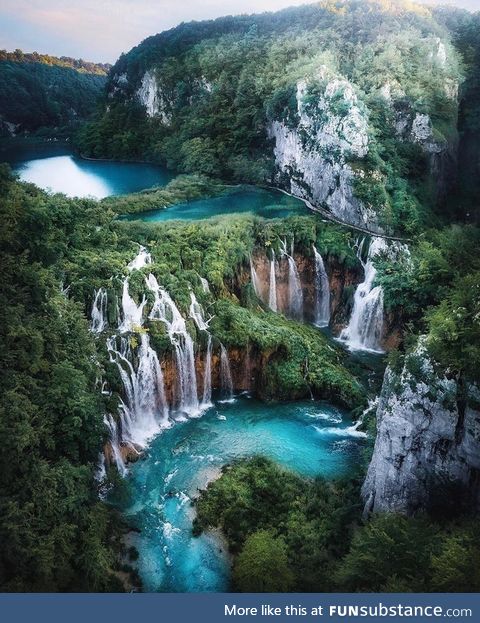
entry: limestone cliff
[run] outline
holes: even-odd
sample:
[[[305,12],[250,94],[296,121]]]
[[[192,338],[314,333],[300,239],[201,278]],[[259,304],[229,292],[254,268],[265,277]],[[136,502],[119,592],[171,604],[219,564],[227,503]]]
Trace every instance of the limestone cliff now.
[[[277,181],[295,195],[327,208],[337,217],[352,224],[375,227],[375,216],[354,196],[353,189],[354,171],[348,163],[348,158],[362,158],[368,153],[368,121],[365,108],[360,104],[352,84],[342,77],[331,76],[326,67],[321,67],[317,80],[302,80],[297,83],[296,96],[297,108],[295,126],[283,120],[273,120],[268,127],[269,136],[274,140],[274,152],[277,169]]]
[[[478,391],[473,387],[463,388],[457,380],[437,372],[427,352],[424,339],[421,339],[415,351],[406,356],[402,370],[396,373],[391,367],[387,368],[377,409],[377,436],[373,454],[362,492],[365,503],[365,512],[399,512],[411,515],[430,506],[433,497],[450,490],[451,485],[461,491],[462,501],[478,508],[480,504],[480,412],[478,408]]]
[[[136,92],[136,95],[140,103],[144,106],[147,116],[152,117],[158,117],[163,124],[168,125],[171,121],[172,116],[169,102],[164,93],[158,81],[154,71],[147,71],[144,75],[140,86]]]

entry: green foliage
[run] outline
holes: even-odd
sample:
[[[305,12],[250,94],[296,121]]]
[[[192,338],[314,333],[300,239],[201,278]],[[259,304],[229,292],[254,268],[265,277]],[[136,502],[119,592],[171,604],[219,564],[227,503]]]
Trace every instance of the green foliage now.
[[[283,539],[276,537],[270,532],[265,530],[260,530],[248,536],[242,550],[236,559],[233,571],[233,583],[235,588],[241,592],[291,592],[293,585],[294,577],[288,566],[287,547]]]
[[[476,592],[479,588],[478,557],[480,553],[480,541],[470,519],[440,525],[427,518],[409,518],[392,514],[386,514],[375,517],[355,533],[350,550],[338,568],[337,579],[341,590],[369,591],[426,592]]]
[[[458,165],[457,182],[452,190],[451,199],[448,206],[450,217],[464,219],[471,222],[478,222],[478,198],[480,194],[480,160],[478,156],[478,146],[480,142],[480,14],[457,10],[439,8],[434,11],[436,19],[444,23],[452,34],[452,38],[456,48],[460,52],[464,66],[465,78],[460,87],[460,95],[461,101],[458,126],[459,132]]]
[[[65,260],[78,242],[79,231],[92,215],[78,210],[80,206],[61,197],[51,198],[32,187],[15,184],[4,167],[0,172],[0,209],[3,226],[0,237],[1,259],[3,276],[0,288],[0,394],[0,434],[3,438],[0,465],[0,587],[6,591],[117,590],[120,584],[113,574],[114,556],[112,546],[117,531],[115,518],[99,500],[93,478],[98,455],[104,439],[103,408],[96,386],[97,369],[94,345],[81,307],[60,291],[59,259]]]
[[[227,538],[231,552],[235,555],[234,562],[234,576],[239,590],[267,590],[263,583],[254,587],[259,578],[260,565],[269,565],[274,555],[280,565],[280,578],[271,577],[271,590],[280,590],[273,584],[279,580],[283,583],[293,575],[293,583],[288,581],[293,591],[332,590],[332,571],[336,560],[342,553],[346,553],[354,519],[358,512],[358,490],[355,486],[339,483],[327,483],[322,480],[306,480],[280,468],[271,461],[258,457],[239,462],[224,470],[221,478],[210,484],[197,501],[197,516],[194,522],[194,532],[198,534],[209,527],[220,527]],[[253,555],[254,550],[262,556],[258,566]],[[285,553],[288,560],[288,568],[285,564]]]
[[[166,187],[149,189],[136,193],[106,198],[102,202],[118,214],[128,214],[160,209],[178,203],[182,203],[202,198],[217,196],[233,189],[217,181],[199,174],[191,175],[180,175],[174,178]]]
[[[399,515],[382,514],[370,520],[367,525],[356,532],[349,552],[342,562],[338,571],[338,581],[345,591],[385,591],[387,586],[400,580],[406,588],[406,582],[410,589],[420,593],[427,590],[425,570],[428,568],[431,543],[434,532],[430,521],[423,519],[409,519]]]
[[[304,592],[348,591],[377,592],[466,592],[479,590],[478,557],[480,553],[480,541],[474,521],[467,517],[442,523],[434,517],[409,518],[394,514],[381,514],[362,522],[358,488],[355,483],[329,483],[307,480],[281,469],[271,461],[259,457],[239,462],[224,469],[221,477],[209,485],[196,502],[197,516],[194,522],[194,532],[198,534],[211,527],[219,527],[225,535],[234,558],[234,589],[251,592],[266,590],[280,591],[291,577],[290,590]],[[273,567],[278,564],[278,575]]]
[[[361,386],[345,367],[345,356],[343,351],[335,348],[313,327],[296,323],[271,312],[256,312],[238,306],[226,301],[219,301],[215,307],[216,315],[211,326],[216,336],[226,345],[233,347],[249,347],[262,354],[261,380],[258,384],[260,395],[269,399],[291,400],[309,396],[311,392],[315,395],[349,407],[353,407],[364,402],[364,393]]]
[[[66,136],[72,133],[72,128],[77,126],[93,113],[106,82],[105,74],[108,66],[98,65],[64,57],[59,59],[45,55],[33,54],[24,54],[18,50],[12,53],[0,51],[0,113],[3,123],[0,121],[0,135],[9,135],[4,122],[13,123],[16,127],[15,133],[47,132],[51,135]]]
[[[375,282],[383,287],[386,308],[390,311],[400,311],[403,321],[413,333],[423,332],[428,334],[427,344],[430,352],[443,367],[467,374],[470,379],[479,380],[480,358],[478,316],[480,312],[480,263],[477,250],[480,244],[480,231],[477,227],[453,225],[439,230],[429,230],[410,247],[411,253],[401,255],[396,262],[380,257],[375,262],[378,272]]]
[[[39,54],[38,52],[26,53],[19,49],[15,49],[12,53],[5,50],[0,50],[0,62],[7,61],[21,63],[40,63],[45,65],[70,68],[75,69],[77,72],[105,76],[111,68],[111,64],[101,63],[95,63],[91,62],[64,56],[58,57],[46,54]]]
[[[429,329],[427,344],[430,351],[438,362],[446,368],[460,372],[465,372],[468,377],[478,382],[480,377],[480,270],[458,280],[437,308],[432,310],[427,317],[427,321]]]

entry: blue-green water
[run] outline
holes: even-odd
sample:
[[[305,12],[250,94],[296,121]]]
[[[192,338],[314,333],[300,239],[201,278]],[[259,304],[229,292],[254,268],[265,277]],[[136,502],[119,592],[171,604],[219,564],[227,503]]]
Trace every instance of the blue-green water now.
[[[63,193],[70,197],[92,197],[100,199],[108,196],[126,194],[157,186],[165,186],[175,175],[162,167],[143,163],[130,163],[107,161],[90,161],[75,156],[68,144],[52,142],[32,143],[20,140],[4,144],[0,149],[0,161],[7,161],[23,181],[34,183],[41,188],[49,191]],[[236,191],[217,197],[178,204],[165,208],[160,205],[158,210],[122,217],[127,220],[142,220],[152,222],[159,222],[169,220],[198,220],[231,213],[253,213],[265,218],[285,217],[289,215],[306,213],[307,209],[301,201],[274,190],[243,186]]]
[[[349,474],[355,468],[365,439],[352,426],[346,415],[332,406],[314,401],[269,405],[244,397],[229,404],[217,404],[200,418],[177,423],[154,439],[146,452],[145,458],[131,466],[127,481],[131,503],[123,504],[122,509],[128,521],[137,527],[140,532],[131,534],[130,542],[139,550],[138,569],[145,591],[193,592],[206,591],[224,591],[228,589],[230,569],[228,556],[224,544],[218,535],[211,533],[194,538],[191,533],[194,511],[191,502],[208,483],[219,475],[222,466],[239,458],[261,455],[269,457],[285,467],[307,478],[321,475],[332,478]]]
[[[93,197],[98,199],[113,195],[130,193],[154,186],[165,186],[174,176],[163,167],[148,164],[85,160],[75,156],[65,144],[48,143],[32,144],[19,142],[8,146],[8,148],[0,151],[0,161],[7,161],[23,181],[34,183],[42,189],[62,193],[70,197]]]
[[[169,207],[143,213],[121,217],[126,220],[141,220],[151,222],[160,222],[168,220],[198,220],[220,215],[236,213],[253,213],[264,218],[281,218],[293,214],[306,214],[308,210],[303,202],[278,191],[252,187],[241,187],[238,191],[212,198],[192,201],[187,203],[176,204]]]

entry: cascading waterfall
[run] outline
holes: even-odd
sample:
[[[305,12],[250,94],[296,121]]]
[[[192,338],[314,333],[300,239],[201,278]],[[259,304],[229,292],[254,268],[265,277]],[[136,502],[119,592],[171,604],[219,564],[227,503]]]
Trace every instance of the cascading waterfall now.
[[[121,378],[125,393],[126,401],[121,403],[119,411],[120,419],[121,439],[135,445],[144,446],[150,438],[168,425],[168,408],[166,399],[162,372],[156,352],[150,347],[148,334],[142,333],[137,355],[138,364],[136,370],[132,362],[133,358],[129,340],[124,337],[111,337],[107,342],[107,346],[110,356],[110,361],[116,363]]]
[[[300,276],[293,256],[294,250],[294,241],[291,242],[291,253],[287,253],[287,244],[285,239],[281,243],[281,257],[286,257],[288,262],[288,316],[299,321],[303,319],[303,293],[301,285]]]
[[[109,432],[109,437],[112,454],[112,458],[116,466],[119,473],[123,476],[126,474],[126,468],[120,449],[120,439],[119,430],[116,423],[111,415],[104,415],[104,423]],[[105,458],[103,454],[101,455],[99,473],[98,479],[101,480],[105,475]]]
[[[134,330],[137,327],[141,327],[142,325],[143,312],[146,302],[145,296],[143,296],[141,303],[137,305],[129,293],[129,281],[127,276],[123,283],[121,312],[122,310],[122,319],[119,326],[119,332],[122,333]]]
[[[321,255],[317,250],[315,246],[313,246],[315,261],[315,290],[316,294],[315,303],[315,325],[320,326],[318,327],[328,326],[330,319],[330,286],[323,259]]]
[[[105,424],[109,431],[112,458],[122,476],[127,472],[121,451],[122,442],[129,444],[131,448],[144,446],[151,437],[168,424],[168,408],[165,393],[162,371],[156,353],[150,346],[148,333],[141,333],[139,346],[135,357],[128,339],[120,334],[141,328],[143,323],[143,312],[146,301],[145,296],[138,306],[129,294],[129,281],[127,276],[123,283],[123,290],[121,304],[121,320],[117,335],[111,336],[107,341],[107,348],[111,361],[117,365],[124,390],[126,399],[120,403],[117,423],[111,415],[105,416]],[[106,327],[106,291],[98,291],[95,296],[94,309],[92,313],[92,330],[99,333]],[[142,246],[138,254],[127,267],[130,272],[151,263],[151,257]]]
[[[212,338],[209,332],[208,334],[207,352],[206,355],[204,373],[204,387],[203,391],[202,404],[204,408],[211,406],[212,390],[211,372],[212,364]]]
[[[204,371],[204,384],[202,400],[202,407],[205,408],[211,406],[212,386],[211,380],[212,354],[212,339],[211,335],[208,331],[208,326],[211,319],[205,320],[202,307],[198,302],[193,292],[191,292],[191,303],[189,311],[189,315],[195,322],[199,330],[207,332],[207,348]]]
[[[272,249],[272,258],[270,264],[270,270],[269,293],[269,306],[272,311],[277,312],[277,300],[276,277],[276,266],[275,253]]]
[[[171,343],[174,347],[176,359],[178,378],[178,385],[177,408],[182,412],[191,416],[198,415],[200,408],[198,398],[194,354],[194,343],[187,329],[185,321],[180,312],[168,293],[160,287],[154,275],[149,273],[146,281],[149,288],[154,294],[155,300],[149,316],[150,320],[159,320],[165,324]]]
[[[231,400],[233,397],[233,383],[232,379],[228,354],[224,345],[220,344],[221,355],[220,358],[220,374],[221,386],[222,398],[225,400]]]
[[[169,426],[169,409],[166,397],[162,370],[156,352],[151,348],[149,334],[142,329],[144,309],[147,301],[145,294],[138,305],[129,294],[129,278],[125,277],[123,287],[118,332],[107,339],[107,348],[111,362],[116,364],[124,390],[124,399],[120,403],[117,421],[110,415],[105,415],[105,424],[109,432],[112,461],[123,476],[127,471],[121,449],[123,444],[129,445],[131,451],[143,446],[163,428]],[[203,393],[201,405],[198,399],[193,340],[188,332],[185,320],[167,291],[161,288],[153,274],[149,274],[145,282],[154,296],[154,302],[149,315],[150,320],[157,320],[164,323],[175,353],[178,385],[175,410],[196,417],[204,409],[211,406],[212,388],[212,361],[213,339],[208,329],[211,318],[206,319],[201,306],[192,291],[189,313],[200,331],[204,331],[207,336]],[[92,314],[92,331],[99,334],[106,326],[107,292],[101,289],[95,292]],[[222,395],[229,400],[233,397],[233,385],[227,351],[221,344],[220,369]],[[142,246],[137,256],[128,266],[129,271],[141,269],[152,261],[149,253]],[[99,462],[98,474],[100,479],[105,474],[103,454]],[[138,346],[124,333],[135,332],[135,340],[140,339]]]
[[[383,330],[383,291],[381,286],[372,287],[376,276],[376,270],[373,264],[373,258],[387,248],[384,238],[374,237],[371,242],[366,263],[362,258],[363,244],[360,244],[357,255],[364,269],[364,281],[358,285],[355,292],[353,309],[348,326],[340,333],[340,339],[346,342],[351,349],[357,350],[367,350],[381,352],[381,342]]]
[[[94,299],[91,314],[91,323],[90,328],[93,333],[101,333],[107,328],[107,292],[104,288],[94,291]]]
[[[250,264],[251,280],[254,290],[256,296],[261,299],[261,292],[259,280],[256,270],[253,263],[252,258],[250,258]]]
[[[148,264],[152,264],[152,258],[150,253],[141,245],[139,251],[136,257],[129,263],[127,267],[130,272],[134,270],[139,270]]]
[[[295,261],[291,255],[287,255],[287,258],[289,266],[288,289],[289,297],[289,316],[297,320],[303,320],[303,293],[301,285],[299,273]]]
[[[204,293],[209,293],[210,291],[209,283],[208,280],[202,277],[200,277],[200,280],[202,287]]]
[[[197,300],[195,295],[192,291],[190,294],[191,298],[191,302],[189,310],[189,315],[195,322],[199,330],[203,330],[207,331],[209,323],[211,318],[207,321],[205,320],[202,307]]]

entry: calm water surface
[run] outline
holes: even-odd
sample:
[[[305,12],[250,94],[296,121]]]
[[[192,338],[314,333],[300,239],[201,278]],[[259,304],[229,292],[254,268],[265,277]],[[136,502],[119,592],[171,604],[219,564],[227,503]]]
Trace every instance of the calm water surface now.
[[[228,590],[230,567],[224,544],[216,534],[205,534],[195,539],[191,534],[194,511],[191,501],[208,482],[217,477],[222,466],[236,459],[256,455],[266,456],[305,477],[321,475],[330,478],[347,475],[353,471],[358,463],[366,438],[352,427],[351,422],[343,412],[327,404],[309,401],[277,405],[269,405],[244,397],[230,404],[217,404],[200,418],[178,423],[155,438],[147,451],[144,459],[131,466],[127,481],[129,488],[128,502],[118,504],[129,522],[139,529],[140,533],[132,533],[131,542],[139,551],[138,569],[145,591],[194,592]]]
[[[138,214],[123,216],[122,220],[140,220],[150,222],[160,222],[170,220],[198,220],[226,214],[253,213],[264,218],[280,218],[295,214],[307,214],[308,210],[303,202],[278,191],[254,187],[242,186],[238,191],[217,197],[176,204],[169,207]]]
[[[69,147],[61,144],[53,143],[30,144],[19,143],[0,150],[0,160],[9,162],[13,169],[23,181],[33,183],[43,189],[64,194],[70,197],[93,197],[99,199],[109,196],[130,193],[154,186],[164,186],[174,177],[172,173],[159,166],[147,164],[84,160],[74,155]]]
[[[49,191],[63,193],[70,197],[91,197],[100,199],[108,196],[126,194],[157,186],[164,186],[174,177],[173,173],[159,166],[142,163],[131,163],[84,160],[74,155],[68,144],[55,142],[31,143],[19,141],[0,146],[0,161],[7,161],[23,181],[34,183],[41,188]],[[150,222],[157,222],[169,220],[198,220],[230,213],[253,213],[266,218],[284,217],[293,214],[305,214],[308,210],[301,201],[276,191],[246,186],[241,186],[238,191],[218,197],[179,204],[166,208],[160,204],[158,210],[122,217],[127,220],[142,220]]]

